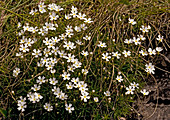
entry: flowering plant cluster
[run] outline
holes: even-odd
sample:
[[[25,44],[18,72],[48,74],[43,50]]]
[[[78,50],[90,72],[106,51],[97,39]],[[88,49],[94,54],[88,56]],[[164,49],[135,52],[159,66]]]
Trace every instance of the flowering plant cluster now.
[[[88,18],[86,14],[79,12],[77,7],[73,6],[69,12],[60,6],[54,3],[46,5],[42,2],[38,4],[38,9],[31,10],[29,14],[33,16],[46,14],[45,23],[34,27],[27,23],[23,24],[18,22],[18,29],[20,30],[17,35],[20,37],[19,50],[15,55],[23,59],[31,56],[36,66],[37,71],[42,74],[35,75],[31,80],[32,85],[29,91],[26,95],[28,97],[21,96],[18,100],[18,110],[22,112],[26,111],[28,104],[32,105],[43,102],[42,103],[41,107],[48,112],[54,111],[56,107],[61,106],[69,113],[75,113],[77,107],[75,101],[85,104],[98,104],[98,106],[106,99],[112,107],[115,103],[113,102],[116,95],[123,94],[129,99],[137,92],[147,96],[149,93],[146,89],[141,90],[142,86],[140,86],[139,81],[132,79],[130,81],[125,72],[129,67],[121,65],[121,61],[129,61],[134,62],[133,58],[143,59],[141,57],[157,55],[163,50],[160,46],[154,49],[150,48],[146,49],[142,48],[135,53],[128,49],[124,49],[120,48],[112,49],[115,46],[110,46],[107,41],[107,40],[98,39],[95,35],[87,32],[89,25],[94,23],[91,18]],[[140,29],[142,33],[132,38],[123,40],[122,45],[119,46],[127,45],[127,48],[131,45],[135,46],[139,46],[146,41],[145,33],[149,32],[152,27],[142,25]],[[149,74],[155,74],[155,66],[150,62],[143,64],[142,62],[139,66],[144,68],[142,70]],[[20,68],[16,68],[13,71],[13,76],[16,77],[24,71]],[[138,23],[133,19],[129,18],[129,24],[134,25]],[[158,35],[157,41],[162,42],[163,36]],[[94,62],[95,60],[100,62],[100,64]],[[29,34],[33,35],[28,39]],[[111,41],[116,45],[115,40]],[[132,70],[134,66],[130,66]],[[114,71],[111,75],[110,71]],[[104,85],[103,81],[107,82]],[[100,83],[95,81],[99,81],[100,78]],[[109,46],[111,50],[108,50]],[[119,86],[121,90],[118,90]],[[64,21],[69,21],[68,23]]]

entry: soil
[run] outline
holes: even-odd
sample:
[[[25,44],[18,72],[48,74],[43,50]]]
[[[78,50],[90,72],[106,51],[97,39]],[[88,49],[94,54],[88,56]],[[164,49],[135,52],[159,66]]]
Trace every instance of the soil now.
[[[170,120],[170,90],[169,92],[170,86],[170,74],[157,69],[156,68],[155,79],[156,80],[152,79],[154,78],[149,79],[148,84],[145,88],[145,89],[150,91],[150,93],[149,95],[144,97],[142,95],[133,105],[133,107],[137,109],[138,115],[136,114],[132,115],[130,119],[129,120],[137,120]],[[169,71],[170,69],[170,61],[169,63],[170,57],[170,52],[168,53],[169,52],[165,53],[165,54],[167,58],[160,57],[160,59],[158,62],[157,66],[167,71]],[[157,82],[157,85],[156,85],[155,80],[158,81]],[[158,90],[157,88],[158,85]]]

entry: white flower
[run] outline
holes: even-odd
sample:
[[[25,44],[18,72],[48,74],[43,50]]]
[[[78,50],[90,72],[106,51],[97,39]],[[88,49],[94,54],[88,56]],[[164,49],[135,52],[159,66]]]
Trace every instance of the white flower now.
[[[18,68],[16,67],[13,71],[13,76],[16,77],[17,77],[20,72],[20,68]]]
[[[138,52],[143,56],[147,56],[148,55],[146,51],[141,50],[141,51]]]
[[[83,19],[86,20],[83,22],[88,23],[92,23],[94,21],[91,21],[91,18],[86,19],[88,18]]]
[[[72,6],[71,10],[72,9],[71,11],[77,11],[77,8],[73,6]]]
[[[84,24],[80,24],[80,27],[84,30],[88,29],[87,28],[87,26],[83,23]]]
[[[39,12],[41,13],[45,13],[47,11],[43,8],[39,8]]]
[[[90,40],[91,38],[91,36],[86,35],[86,36],[82,38],[85,40]]]
[[[88,71],[87,69],[82,69],[82,73],[85,75],[87,75]]]
[[[56,85],[57,82],[58,84],[58,80],[55,79],[57,78],[50,78],[49,80],[50,84],[55,85]]]
[[[155,38],[160,42],[162,42],[163,38],[163,36],[159,35],[158,34],[158,38]]]
[[[45,3],[44,2],[40,2],[38,6],[40,8],[45,8],[47,6],[43,4]]]
[[[89,55],[88,51],[83,51],[80,53],[84,56],[85,56]]]
[[[129,84],[134,88],[137,88],[138,90],[139,86],[138,88],[139,84],[134,82]]]
[[[66,40],[66,35],[62,34],[58,36],[60,37],[61,40]]]
[[[74,58],[75,56],[73,54],[72,56],[71,53],[68,54],[68,58],[67,56],[63,58],[66,58],[67,60],[67,62],[74,62]]]
[[[155,74],[154,69],[155,71],[154,65],[151,64],[153,63],[148,63],[150,64],[146,64],[145,67],[146,67],[145,71],[150,73],[151,74]]]
[[[132,43],[132,40],[131,39],[127,40],[129,39],[125,39],[124,43],[128,44]]]
[[[24,32],[29,30],[29,26],[27,25],[25,26],[23,26]]]
[[[33,8],[29,13],[29,14],[34,15],[38,10],[37,9],[33,10]]]
[[[62,75],[63,79],[65,80],[69,80],[70,78],[70,74],[66,72],[65,71]]]
[[[77,26],[76,25],[74,29],[76,30],[74,31],[80,32],[81,30],[81,28]]]
[[[117,57],[117,59],[119,59],[121,55],[121,54],[118,53],[118,51],[116,52],[112,52],[112,56]]]
[[[38,58],[38,56],[42,56],[42,54],[40,50],[38,49],[39,50],[34,49],[33,52],[35,52],[31,54],[35,56],[35,58]]]
[[[67,51],[68,50],[76,48],[76,46],[74,46],[74,43],[69,41],[70,42],[64,41],[64,44],[66,45],[63,45],[64,49],[65,47]]]
[[[87,102],[87,99],[90,99],[90,96],[87,95],[90,93],[85,92],[81,94],[83,95],[79,96],[82,98],[80,99],[85,101],[83,102]]]
[[[48,7],[49,10],[54,10],[54,9],[56,6],[56,4],[52,3],[53,4],[49,4]]]
[[[47,30],[45,31],[51,30],[55,30],[57,29],[53,26],[56,26],[52,23],[50,23],[46,22],[45,25],[44,27],[43,25],[43,29]]]
[[[44,76],[41,77],[40,75],[36,81],[39,85],[40,84],[47,82],[46,81]]]
[[[82,45],[82,42],[79,40],[78,40],[75,42],[79,45]]]
[[[19,57],[23,58],[23,54],[20,52],[15,54],[17,55],[15,56],[21,56]]]
[[[73,32],[72,26],[67,25],[66,29],[65,27],[66,31],[67,32]]]
[[[139,39],[144,41],[146,38],[142,35],[137,35]]]
[[[105,93],[104,91],[105,96],[110,96],[110,91],[106,91]]]
[[[65,104],[65,107],[66,111],[69,111],[69,113],[73,113],[71,112],[74,111],[74,107],[71,106],[73,105],[69,103],[69,105],[67,104]]]
[[[45,103],[44,108],[45,109],[48,111],[52,111],[53,110],[53,106],[50,105],[50,103]]]
[[[106,47],[107,47],[106,43],[101,43],[103,42],[99,41],[98,47],[103,47],[101,48]]]
[[[79,82],[79,78],[78,77],[76,78],[72,78],[71,82],[74,82],[72,83],[77,84]]]
[[[73,85],[70,81],[69,84],[66,84],[67,89],[72,89],[73,87]]]
[[[164,49],[161,47],[156,47],[156,51],[158,52],[160,52]]]
[[[84,14],[79,13],[77,16],[80,20],[84,20],[86,15]]]
[[[25,53],[25,52],[29,51],[27,44],[21,44],[19,50]]]
[[[17,27],[20,28],[22,26],[20,22],[18,22]]]
[[[32,90],[36,91],[40,90],[40,84],[38,87],[37,84],[34,84],[34,87],[31,87]]]
[[[125,58],[126,57],[131,55],[131,53],[132,52],[128,51],[125,50],[121,53],[124,54]]]
[[[74,19],[77,15],[77,11],[71,11],[71,14],[69,14],[73,16]]]
[[[133,90],[134,91],[135,90],[134,87],[130,86],[128,87],[126,87],[127,92],[124,94],[134,94]]]
[[[138,41],[141,39],[137,38],[136,40],[136,37],[133,37],[133,41],[135,44],[136,45],[140,44],[139,45],[141,44],[142,43]]]
[[[118,82],[122,82],[123,81],[122,76],[118,76],[117,75],[116,80],[118,80]]]
[[[148,27],[145,27],[143,24],[140,29],[143,33],[148,32]]]
[[[129,23],[132,23],[130,24],[135,25],[136,23],[137,22],[133,20],[135,19],[130,19],[129,17],[128,21],[129,19]]]
[[[156,50],[154,48],[153,50],[150,48],[148,49],[149,55],[156,55]]]
[[[17,103],[18,107],[17,109],[20,111],[24,112],[26,107],[27,107],[27,105],[19,103],[18,105]]]
[[[149,93],[150,92],[146,91],[146,89],[144,89],[140,91],[143,95],[148,95]]]
[[[93,98],[95,102],[98,102],[99,101],[98,98],[99,97],[95,97]]]
[[[56,86],[54,86],[52,90],[54,93],[54,95],[58,95],[57,94],[59,95],[60,91],[60,90],[59,86],[57,89]],[[58,97],[59,97],[60,96],[58,96]]]
[[[68,99],[67,98],[68,96],[64,94],[66,93],[61,93],[60,97],[58,97],[62,100]]]
[[[71,18],[70,14],[66,15],[65,13],[65,19],[68,19],[66,20],[70,19],[71,19]]]
[[[30,39],[26,39],[25,41],[25,44],[28,46],[30,46],[35,42],[29,38]]]
[[[39,30],[41,31],[37,33],[40,34],[43,36],[49,32],[45,29],[40,28]]]
[[[60,17],[57,15],[55,15],[57,14],[53,11],[50,16],[49,15],[51,22],[52,20],[56,20]]]
[[[62,6],[56,5],[55,7],[55,11],[59,12],[60,11],[64,9],[60,7]]]
[[[110,54],[109,53],[105,53],[105,55],[103,52],[102,56],[104,56],[101,58],[107,60],[105,61],[110,61],[108,60],[112,57],[108,55]]]

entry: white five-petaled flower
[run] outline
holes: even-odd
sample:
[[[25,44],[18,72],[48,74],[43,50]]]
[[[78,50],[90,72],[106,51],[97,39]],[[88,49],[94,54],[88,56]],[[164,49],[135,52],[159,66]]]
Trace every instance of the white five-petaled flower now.
[[[74,111],[74,106],[73,108],[71,103],[68,104],[70,105],[66,104],[65,103],[65,107],[66,111],[69,111],[69,113],[73,113],[71,112]]]
[[[140,29],[143,33],[148,32],[148,27],[145,27],[143,24]]]
[[[86,20],[83,22],[88,23],[92,23],[93,21],[92,22],[91,18],[86,19],[88,18],[83,19]]]
[[[117,74],[116,80],[118,80],[118,82],[122,82],[123,81],[122,76],[118,76]]]
[[[163,36],[159,35],[158,34],[158,38],[155,38],[160,42],[162,42],[163,38]]]
[[[25,53],[25,52],[29,51],[27,44],[21,44],[19,50]]]
[[[146,91],[146,89],[144,89],[140,91],[143,95],[148,95],[149,93],[150,92]]]
[[[158,52],[160,52],[164,49],[161,47],[156,47],[156,51]]]
[[[137,22],[133,20],[135,19],[130,19],[129,17],[128,21],[129,19],[129,23],[132,23],[130,24],[135,25],[136,23]]]
[[[36,91],[40,90],[40,85],[34,84],[34,85],[35,86],[30,88],[34,91]]]
[[[110,61],[108,60],[112,57],[108,55],[110,54],[109,53],[105,53],[105,55],[103,52],[102,56],[104,56],[101,58],[107,60],[105,61]]]
[[[85,92],[81,94],[83,95],[79,96],[82,98],[80,99],[85,101],[83,102],[87,102],[87,99],[90,99],[90,96],[87,95],[90,93]]]
[[[110,96],[110,91],[106,91],[105,93],[104,91],[105,96]]]
[[[129,39],[125,39],[124,43],[128,44],[132,43],[132,40],[131,39],[127,40]]]
[[[69,82],[69,84],[66,84],[67,89],[72,89],[73,87],[73,86],[72,82]]]
[[[116,52],[112,52],[112,56],[117,57],[117,59],[119,59],[121,55],[121,54],[118,53],[118,51]]]
[[[90,40],[91,38],[91,36],[86,35],[86,36],[82,38],[85,40]]]
[[[18,68],[16,67],[13,71],[13,76],[16,77],[17,77],[20,72],[20,68]]]
[[[126,87],[127,92],[124,94],[134,94],[133,90],[134,91],[135,90],[134,87],[130,86],[128,87]]]
[[[139,38],[133,37],[133,41],[135,44],[136,45],[140,45],[142,43],[138,40],[141,40]]]
[[[103,47],[101,48],[106,47],[107,47],[106,43],[101,43],[103,42],[99,41],[98,47]]]
[[[138,90],[139,86],[138,88],[139,84],[134,82],[129,84],[134,88],[137,88]]]
[[[144,41],[146,38],[142,35],[137,35],[139,39]]]
[[[50,105],[50,103],[45,103],[44,108],[45,109],[48,111],[52,111],[53,110],[53,106]]]
[[[154,48],[153,50],[150,48],[148,49],[149,55],[156,55],[156,50]]]
[[[83,51],[80,53],[84,56],[86,56],[90,54],[86,51]]]
[[[69,80],[70,78],[70,74],[66,72],[65,71],[62,75],[63,79],[65,80]]]
[[[142,50],[138,52],[143,56],[147,56],[149,54],[145,51]]]
[[[55,79],[57,78],[50,78],[49,80],[50,84],[55,85],[56,85],[57,82],[58,84],[58,80]]]
[[[145,71],[151,74],[155,74],[154,69],[155,71],[154,65],[151,64],[153,63],[148,63],[150,64],[146,64],[145,67],[146,67]]]
[[[35,52],[31,54],[35,56],[35,58],[38,58],[38,56],[42,56],[42,54],[40,50],[38,49],[39,50],[34,49],[33,52]]]
[[[85,75],[87,75],[88,71],[87,69],[82,69],[82,73]]]
[[[131,55],[131,53],[132,52],[128,51],[125,50],[121,53],[124,54],[125,57],[127,57]]]

